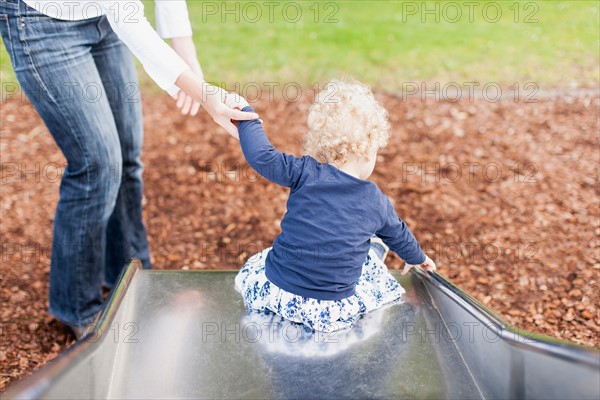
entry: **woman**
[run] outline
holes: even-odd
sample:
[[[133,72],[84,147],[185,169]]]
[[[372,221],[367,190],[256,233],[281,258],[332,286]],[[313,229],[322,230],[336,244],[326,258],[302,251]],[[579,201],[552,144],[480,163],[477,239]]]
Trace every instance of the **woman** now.
[[[138,58],[149,75],[161,88],[177,95],[177,102],[184,113],[196,114],[200,103],[218,124],[231,133],[237,131],[231,120],[255,119],[258,115],[230,109],[223,104],[223,91],[204,82],[191,36],[192,32],[185,0],[156,0],[158,31],[165,38],[171,38],[175,51],[163,41],[144,16],[144,7],[140,1],[90,1],[0,0],[0,31],[21,87],[42,118],[68,162],[60,187],[60,199],[55,214],[50,277],[50,312],[62,322],[72,327],[78,338],[93,321],[102,304],[101,283],[110,288],[125,264],[133,257],[141,259],[145,268],[151,268],[146,232],[142,219],[142,164],[140,159],[143,136],[142,114],[135,66],[130,51]]]

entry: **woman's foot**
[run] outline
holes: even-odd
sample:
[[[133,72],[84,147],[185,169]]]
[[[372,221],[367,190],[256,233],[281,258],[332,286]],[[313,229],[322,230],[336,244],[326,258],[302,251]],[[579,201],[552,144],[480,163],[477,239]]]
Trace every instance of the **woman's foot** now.
[[[84,326],[67,325],[72,331],[77,341],[86,336],[87,334],[93,330],[93,324],[94,326],[93,322],[92,324]]]
[[[90,323],[86,325],[65,325],[70,328],[74,335],[77,341],[83,338],[93,331],[96,325],[98,316],[100,312],[98,312],[95,316],[91,323]]]

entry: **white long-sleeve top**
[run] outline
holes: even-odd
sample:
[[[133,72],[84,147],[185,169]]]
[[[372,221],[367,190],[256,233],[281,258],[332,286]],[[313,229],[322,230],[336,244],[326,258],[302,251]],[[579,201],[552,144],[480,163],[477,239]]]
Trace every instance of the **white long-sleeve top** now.
[[[177,91],[175,84],[178,77],[189,67],[163,39],[170,38],[191,36],[192,32],[186,0],[155,0],[157,30],[155,31],[145,16],[144,11],[144,5],[138,0],[128,0],[124,1],[114,0],[64,0],[24,0],[27,5],[50,17],[63,20],[81,20],[106,15],[111,26],[118,36],[139,60],[150,77],[163,89],[172,93]]]

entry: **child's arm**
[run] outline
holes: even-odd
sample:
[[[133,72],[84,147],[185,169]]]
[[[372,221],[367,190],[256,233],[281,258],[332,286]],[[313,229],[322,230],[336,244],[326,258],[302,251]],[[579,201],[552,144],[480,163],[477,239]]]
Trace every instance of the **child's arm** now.
[[[238,130],[239,138],[242,150],[247,161],[251,167],[264,177],[273,182],[286,187],[292,187],[297,183],[300,177],[303,166],[304,160],[278,151],[274,147],[270,142],[265,134],[260,120],[252,121],[238,121]],[[238,97],[234,100],[231,100],[231,95],[227,94],[226,104],[233,108],[240,108],[245,112],[249,112],[253,113],[253,109],[243,99]]]
[[[406,224],[399,218],[390,201],[386,197],[385,202],[385,213],[383,227],[375,234],[382,239],[387,246],[405,261],[406,264],[402,272],[403,275],[416,265],[420,265],[428,271],[436,270],[436,265],[429,257],[425,255],[416,239]]]

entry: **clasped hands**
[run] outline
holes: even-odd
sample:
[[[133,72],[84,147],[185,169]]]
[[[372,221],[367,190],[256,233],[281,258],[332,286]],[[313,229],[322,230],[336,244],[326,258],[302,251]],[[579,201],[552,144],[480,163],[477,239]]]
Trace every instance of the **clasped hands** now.
[[[202,105],[216,123],[222,127],[233,137],[238,137],[237,128],[232,121],[248,121],[258,119],[258,114],[251,112],[244,112],[238,107],[234,108],[229,106],[225,103],[228,95],[227,91],[204,81],[204,79],[198,74],[193,73],[191,70],[187,70],[178,77],[176,84],[182,91],[177,95],[178,99],[183,96],[191,98],[190,101],[195,101]],[[184,107],[183,112],[191,110],[187,107]],[[197,107],[191,106],[192,110]],[[188,103],[186,99],[183,104]]]

